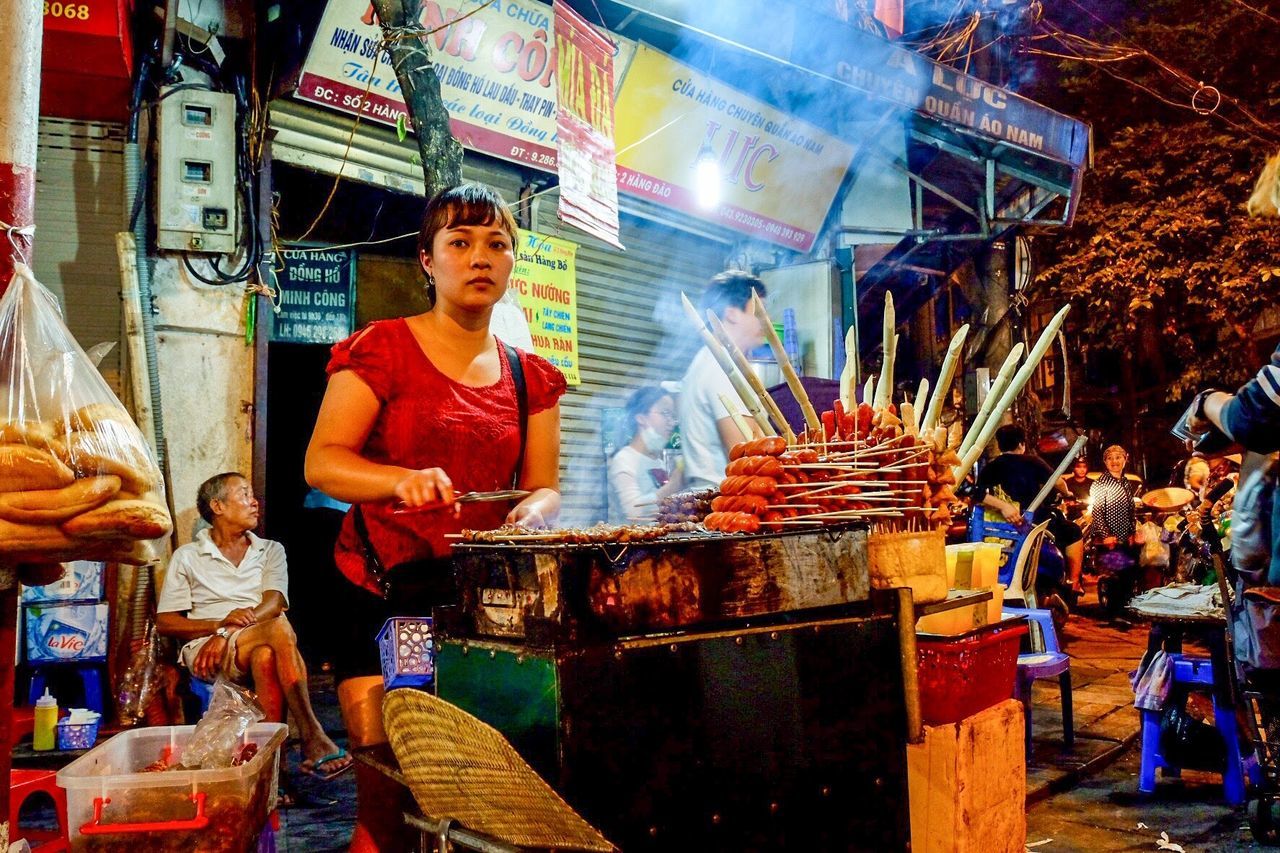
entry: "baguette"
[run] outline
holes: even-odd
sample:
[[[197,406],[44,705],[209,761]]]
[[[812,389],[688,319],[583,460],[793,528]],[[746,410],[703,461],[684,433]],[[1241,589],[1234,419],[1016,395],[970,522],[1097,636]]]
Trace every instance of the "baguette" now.
[[[62,553],[90,547],[97,544],[86,542],[63,531],[57,526],[45,524],[30,524],[0,519],[0,554],[5,555],[5,562],[16,562],[26,558],[32,554],[43,554],[49,552]],[[40,559],[41,562],[61,562],[62,560]]]
[[[60,522],[97,507],[116,495],[121,487],[121,478],[112,475],[78,479],[68,486],[58,489],[0,493],[0,519],[24,523],[47,524]]]
[[[66,441],[54,440],[52,451],[82,476],[114,475],[122,479],[122,490],[137,494],[142,494],[157,488],[160,482],[160,472],[146,451],[141,435],[134,426],[102,420],[93,431],[73,431]]]
[[[97,508],[73,517],[60,525],[61,530],[69,536],[97,539],[156,539],[169,533],[172,528],[167,510],[160,505],[140,500],[112,500]]]
[[[20,444],[43,449],[48,449],[56,434],[53,428],[48,422],[23,420],[17,421],[0,422],[0,444]]]
[[[46,451],[20,444],[0,444],[0,492],[10,492],[34,490],[57,489],[70,485],[75,477],[71,469],[57,458]]]
[[[81,407],[69,413],[55,423],[54,428],[55,434],[65,434],[77,431],[95,431],[102,422],[109,422],[123,424],[136,427],[132,419],[126,411],[115,403],[94,403]]]

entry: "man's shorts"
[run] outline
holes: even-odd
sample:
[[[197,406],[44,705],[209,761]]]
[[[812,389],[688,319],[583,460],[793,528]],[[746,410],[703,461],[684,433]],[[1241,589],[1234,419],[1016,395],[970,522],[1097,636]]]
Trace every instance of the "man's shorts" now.
[[[228,641],[221,667],[219,672],[231,681],[240,682],[245,679],[246,673],[240,670],[236,664],[238,635],[244,628],[237,628],[227,636]],[[202,648],[214,635],[204,637],[189,641],[182,647],[179,653],[179,662],[190,671]]]

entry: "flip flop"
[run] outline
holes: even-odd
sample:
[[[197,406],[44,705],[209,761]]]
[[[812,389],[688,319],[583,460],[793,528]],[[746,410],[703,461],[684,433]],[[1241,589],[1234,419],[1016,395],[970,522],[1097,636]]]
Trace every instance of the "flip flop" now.
[[[315,760],[305,759],[299,766],[300,771],[321,781],[326,782],[334,779],[353,769],[354,761],[348,763],[340,769],[327,774],[317,769],[331,762],[338,761],[348,756],[347,750],[340,748],[338,750]]]

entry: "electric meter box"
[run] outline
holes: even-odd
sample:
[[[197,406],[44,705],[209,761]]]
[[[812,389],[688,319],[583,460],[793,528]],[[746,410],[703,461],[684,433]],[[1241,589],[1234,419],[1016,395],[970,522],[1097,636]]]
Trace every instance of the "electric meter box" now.
[[[233,95],[200,89],[175,86],[161,88],[159,105],[157,211],[157,246],[162,249],[210,253],[233,253],[239,243],[236,195],[236,103]]]

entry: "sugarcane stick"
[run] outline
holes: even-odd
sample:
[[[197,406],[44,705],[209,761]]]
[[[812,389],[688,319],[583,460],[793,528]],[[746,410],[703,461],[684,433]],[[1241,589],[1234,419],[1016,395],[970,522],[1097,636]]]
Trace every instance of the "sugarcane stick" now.
[[[982,429],[982,433],[974,438],[967,453],[963,454],[961,463],[953,468],[956,484],[961,483],[985,449],[1005,413],[1027,384],[1061,328],[1071,305],[1065,305],[1048,323],[1020,369],[1010,382],[1003,395],[992,410]]]
[[[1028,519],[1032,518],[1040,506],[1053,490],[1087,442],[1086,436],[1078,436],[1076,441],[1061,461],[1049,479],[1026,509],[1025,514]]]
[[[958,450],[958,455],[962,458],[972,445],[972,441],[981,431],[995,406],[1000,399],[1016,371],[1025,346],[1020,341],[1010,351],[991,386],[975,419]]]
[[[752,439],[753,433],[746,421],[733,405],[731,400],[725,394],[718,394],[719,398],[726,411],[742,434],[744,441]]]
[[[877,391],[873,404],[873,408],[880,409],[886,407],[892,400],[894,354],[896,343],[896,315],[892,293],[886,292],[883,311],[883,331],[882,348],[883,356],[880,374],[876,386]]]
[[[763,302],[758,293],[753,292],[753,300],[756,307],[756,314],[762,324],[767,340],[780,367],[785,381],[799,405],[810,435],[822,435],[822,422],[814,408],[808,394],[794,368],[784,348],[783,343],[776,333]]]
[[[950,343],[933,390],[933,394],[920,425],[921,431],[927,433],[936,426],[942,407],[950,393],[951,385],[969,328],[969,324],[964,324],[953,337]]]
[[[923,418],[928,405],[928,394],[930,386],[929,379],[926,377],[921,379],[915,396],[912,401],[914,407],[916,411],[918,420],[917,426],[921,427],[923,423]]]
[[[863,388],[863,394],[862,401],[872,406],[873,402],[873,396],[875,392],[875,377],[872,376],[867,378]]]
[[[717,340],[726,350],[767,414],[777,424],[788,444],[793,444],[797,441],[795,434],[774,400],[765,388],[743,353],[730,336],[719,319],[712,311],[708,311],[707,316],[712,332]]]
[[[697,329],[705,344],[721,368],[728,377],[736,392],[753,419],[759,426],[764,436],[768,437],[778,435],[760,408],[759,403],[742,377],[738,373],[729,355],[706,327],[686,295],[682,293],[681,297],[684,310]]]
[[[853,397],[855,389],[859,382],[860,363],[857,348],[857,333],[856,326],[851,326],[845,336],[845,351],[846,357],[845,364],[840,377],[840,398],[842,405],[846,411],[852,411],[856,406],[857,401]]]

